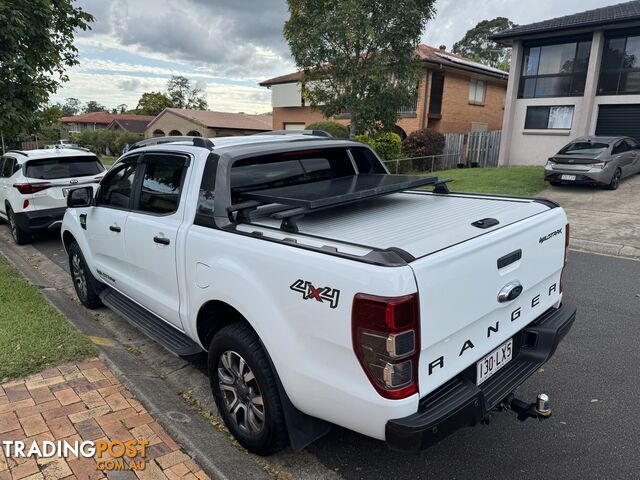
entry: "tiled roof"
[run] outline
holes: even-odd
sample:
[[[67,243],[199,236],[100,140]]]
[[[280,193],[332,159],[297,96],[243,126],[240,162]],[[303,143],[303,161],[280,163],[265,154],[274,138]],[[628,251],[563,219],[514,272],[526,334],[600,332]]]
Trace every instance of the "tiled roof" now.
[[[210,128],[219,128],[263,131],[272,131],[272,117],[269,115],[256,115],[241,113],[235,113],[211,111],[167,108],[155,119],[159,118],[167,111],[188,119],[194,120],[203,125]],[[147,127],[151,127],[152,122]]]
[[[62,123],[76,123],[103,124],[108,125],[114,120],[143,120],[150,123],[155,117],[153,116],[138,115],[132,114],[114,114],[107,112],[93,112],[75,116],[63,117],[61,119]]]
[[[426,62],[435,63],[455,68],[468,69],[472,69],[486,74],[495,76],[506,77],[508,73],[482,64],[461,56],[424,44],[421,44],[416,47],[416,53],[420,59]],[[260,82],[259,85],[264,86],[286,83],[291,83],[300,81],[302,74],[301,72],[296,72],[273,78]]]
[[[144,119],[116,119],[111,122],[107,128],[111,128],[117,125],[123,130],[127,132],[134,133],[144,133],[148,124],[156,117],[150,116],[151,117],[144,116]]]
[[[515,27],[506,31],[500,32],[492,37],[495,40],[505,40],[526,35],[588,27],[622,22],[636,20],[640,20],[640,0],[636,0],[628,2],[612,5],[552,19]]]

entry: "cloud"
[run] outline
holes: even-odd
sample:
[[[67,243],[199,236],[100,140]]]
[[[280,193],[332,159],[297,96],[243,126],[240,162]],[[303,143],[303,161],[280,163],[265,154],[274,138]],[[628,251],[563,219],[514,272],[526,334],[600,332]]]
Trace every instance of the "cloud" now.
[[[70,80],[54,98],[59,99],[74,96],[84,101],[95,100],[110,107],[123,103],[135,105],[142,92],[154,90],[164,91],[167,79],[172,75],[184,75],[205,89],[210,108],[229,111],[262,112],[270,110],[268,90],[256,86],[260,80],[288,73],[296,69],[282,34],[283,25],[288,17],[287,0],[76,0],[76,4],[96,17],[91,31],[78,32],[75,43],[80,52],[80,65],[70,70]],[[444,44],[449,48],[480,21],[504,15],[520,25],[602,6],[604,0],[539,0],[535,3],[518,0],[436,0],[437,15],[427,26],[422,41],[435,46]]]

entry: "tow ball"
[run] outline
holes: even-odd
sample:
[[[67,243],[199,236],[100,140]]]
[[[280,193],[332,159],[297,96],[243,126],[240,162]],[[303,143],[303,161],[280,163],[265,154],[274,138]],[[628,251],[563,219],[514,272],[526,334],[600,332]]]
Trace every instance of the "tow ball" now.
[[[528,403],[518,399],[512,394],[506,398],[503,405],[507,409],[516,413],[518,420],[523,421],[529,418],[536,418],[540,420],[543,420],[550,417],[552,413],[550,406],[549,396],[543,393],[537,395],[536,403]]]

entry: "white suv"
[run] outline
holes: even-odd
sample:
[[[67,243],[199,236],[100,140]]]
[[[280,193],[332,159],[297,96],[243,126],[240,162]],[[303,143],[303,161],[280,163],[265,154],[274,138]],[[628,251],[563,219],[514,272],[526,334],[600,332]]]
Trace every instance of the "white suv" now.
[[[66,209],[66,197],[70,188],[84,184],[96,184],[103,177],[105,169],[96,155],[85,149],[75,148],[59,148],[24,151],[9,151],[0,158],[0,219],[6,219],[16,244],[23,244],[29,241],[33,233],[46,230],[60,225]]]

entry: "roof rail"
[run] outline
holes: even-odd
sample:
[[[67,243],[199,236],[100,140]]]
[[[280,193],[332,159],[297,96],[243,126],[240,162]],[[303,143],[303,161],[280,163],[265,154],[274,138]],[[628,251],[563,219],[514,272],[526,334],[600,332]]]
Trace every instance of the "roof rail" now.
[[[333,138],[331,134],[323,130],[277,130],[275,131],[262,132],[258,133],[252,135],[257,136],[282,135],[304,135],[324,137]]]
[[[28,156],[28,153],[24,152],[25,151],[15,150],[9,150],[4,153],[12,153],[19,154],[24,156]]]
[[[194,136],[164,136],[162,137],[155,137],[139,141],[132,145],[129,150],[155,145],[189,142],[194,146],[205,148],[210,150],[214,147],[214,143],[210,140],[206,138]]]

